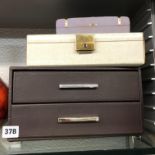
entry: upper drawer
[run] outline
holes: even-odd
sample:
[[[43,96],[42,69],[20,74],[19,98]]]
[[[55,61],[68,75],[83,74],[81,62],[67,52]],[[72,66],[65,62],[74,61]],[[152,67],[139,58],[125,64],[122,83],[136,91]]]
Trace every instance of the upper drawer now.
[[[139,71],[124,71],[98,70],[57,70],[50,70],[46,71],[40,70],[30,70],[28,71],[15,71],[13,75],[13,84],[12,88],[13,90],[13,103],[42,103],[55,102],[53,103],[60,102],[81,102],[102,101],[126,101],[131,100],[135,101],[140,99],[139,78]]]

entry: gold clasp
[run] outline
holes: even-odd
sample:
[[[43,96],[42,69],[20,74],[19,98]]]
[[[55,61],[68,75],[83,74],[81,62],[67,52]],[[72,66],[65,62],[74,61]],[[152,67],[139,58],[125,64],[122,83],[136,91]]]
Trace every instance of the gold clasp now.
[[[90,52],[90,51],[94,51],[95,49],[95,44],[94,37],[91,35],[76,35],[76,50],[81,53],[83,53],[87,51]]]

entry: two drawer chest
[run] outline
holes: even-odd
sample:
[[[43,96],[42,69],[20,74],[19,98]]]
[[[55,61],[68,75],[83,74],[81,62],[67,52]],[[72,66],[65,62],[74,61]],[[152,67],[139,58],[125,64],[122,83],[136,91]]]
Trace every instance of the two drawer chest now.
[[[139,69],[135,68],[114,68],[92,67],[86,67],[82,66],[80,67],[12,67],[10,70],[10,79],[9,102],[9,116],[8,121],[9,125],[15,125],[19,126],[19,139],[28,139],[57,137],[80,136],[89,136],[110,135],[139,134],[143,132],[142,96],[141,73]]]

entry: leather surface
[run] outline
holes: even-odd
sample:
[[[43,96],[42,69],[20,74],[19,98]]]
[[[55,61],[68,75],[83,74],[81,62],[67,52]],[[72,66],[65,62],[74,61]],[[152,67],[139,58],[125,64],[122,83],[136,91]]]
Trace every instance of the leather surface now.
[[[145,50],[143,37],[143,33],[123,33],[115,34],[94,34],[95,42],[95,51],[87,53],[79,54],[75,49],[76,44],[75,43],[75,35],[29,35],[27,38],[27,65],[49,65],[53,66],[68,65],[88,65],[93,66],[97,65],[108,66],[139,66],[145,63]]]
[[[71,71],[66,68],[65,72],[61,70],[55,71],[51,69],[51,71],[20,71],[14,72],[13,77],[13,104],[24,103],[35,103],[64,102],[82,102],[103,101],[137,101],[140,99],[139,88],[140,90],[139,83],[139,75],[137,71],[98,71],[92,70],[88,71],[83,69],[80,69],[75,71]],[[60,89],[59,86],[61,84],[98,84],[98,88],[94,89]]]
[[[10,125],[19,125],[20,133],[20,138],[50,137],[61,136],[69,136],[104,135],[114,135],[140,133],[142,132],[142,121],[141,104],[138,102],[105,102],[101,103],[83,103],[75,104],[71,103],[59,104],[51,104],[23,105],[12,105],[11,115],[10,120]],[[75,123],[59,124],[57,121],[58,117],[66,117],[87,116],[91,116],[96,115],[100,117],[100,121],[97,123]]]
[[[19,139],[34,139],[36,138],[41,139],[53,137],[96,136],[124,135],[135,134],[140,134],[143,130],[143,125],[142,118],[143,120],[142,103],[142,95],[140,71],[138,68],[113,68],[91,67],[84,66],[82,67],[12,67],[10,71],[9,107],[8,125],[19,125],[20,131],[20,135]],[[87,91],[85,93],[77,90],[74,94],[71,90],[68,95],[59,94],[55,93],[55,88],[51,91],[49,91],[56,82],[63,79],[73,80],[78,79],[82,80],[103,79],[101,83],[105,86],[106,90],[102,89],[98,92],[92,94]],[[90,116],[99,116],[99,122],[93,123],[76,123],[58,124],[58,117],[87,117]],[[22,101],[17,103],[12,100],[14,93],[18,96],[14,97]],[[45,102],[49,99],[54,99],[54,96],[57,102],[49,102]],[[103,101],[105,97],[109,97],[109,101]],[[130,97],[137,100],[126,100]],[[48,94],[48,91],[53,93],[53,96]],[[54,81],[53,85],[49,85],[51,81]],[[120,97],[121,101],[117,100],[117,96]],[[19,99],[18,93],[23,97]],[[120,91],[115,91],[116,87]],[[63,100],[65,96],[68,100]],[[102,100],[97,100],[98,96]],[[34,102],[25,102],[29,100]],[[99,94],[103,91],[103,95]],[[69,78],[65,75],[71,76]],[[111,90],[113,93],[109,94]],[[59,75],[60,72],[63,75]],[[39,92],[40,90],[40,94],[36,94]],[[120,82],[117,81],[119,78]]]

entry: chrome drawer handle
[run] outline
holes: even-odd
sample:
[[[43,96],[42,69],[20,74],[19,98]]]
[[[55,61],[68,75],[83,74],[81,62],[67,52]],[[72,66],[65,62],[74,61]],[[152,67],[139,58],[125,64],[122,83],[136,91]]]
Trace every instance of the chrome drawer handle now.
[[[92,123],[99,122],[99,116],[91,116],[89,117],[62,117],[58,118],[58,123]]]
[[[99,87],[99,85],[97,84],[59,84],[59,89],[95,89]]]

